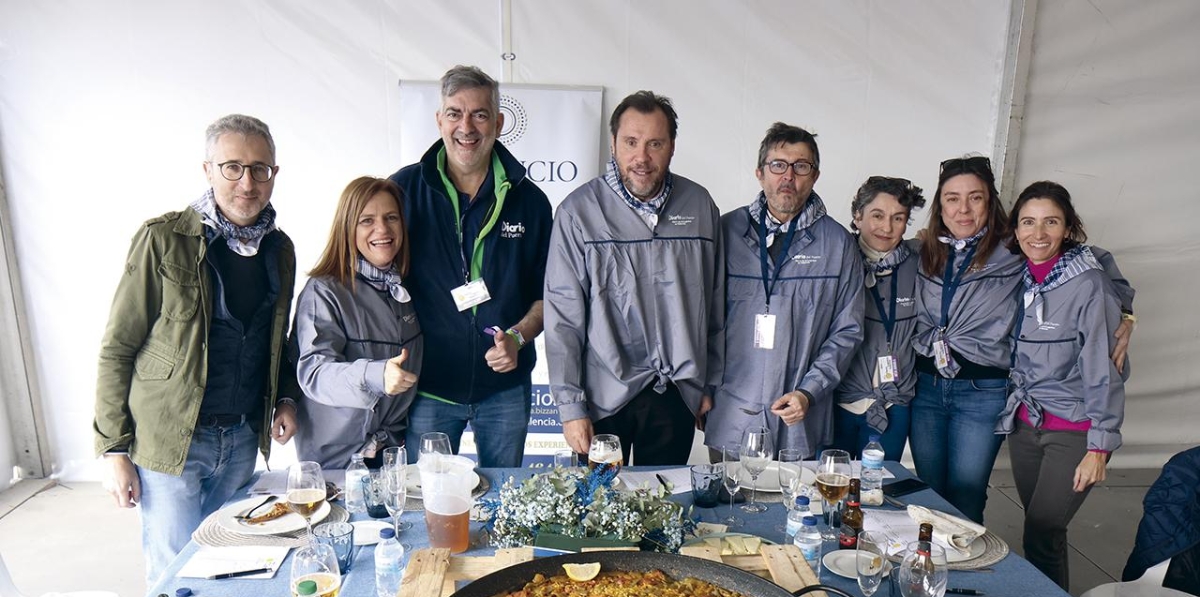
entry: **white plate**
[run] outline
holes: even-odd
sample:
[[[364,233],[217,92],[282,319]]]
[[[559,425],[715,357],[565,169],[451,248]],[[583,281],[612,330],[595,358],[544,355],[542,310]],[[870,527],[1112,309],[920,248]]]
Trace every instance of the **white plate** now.
[[[838,549],[827,553],[823,556],[822,561],[825,567],[836,575],[851,579],[857,579],[856,559],[858,554],[857,550],[842,549]],[[884,578],[890,574],[891,564],[885,560],[884,565]]]
[[[259,524],[251,524],[235,518],[263,501],[263,496],[255,496],[226,506],[217,512],[217,523],[222,527],[233,532],[248,535],[271,535],[295,531],[306,527],[304,519],[298,514],[291,512],[281,517]],[[328,516],[331,511],[328,501],[324,501],[313,515],[311,521],[314,526]]]
[[[756,484],[757,491],[769,493],[781,493],[779,482],[779,465],[778,461],[772,461],[758,477]],[[814,485],[816,474],[811,470],[801,466],[801,483],[807,485]],[[750,489],[750,479],[748,473],[742,473],[742,489],[746,490]],[[739,462],[727,463],[732,465],[735,471],[741,472]]]
[[[963,554],[955,549],[946,548],[947,560],[948,563],[955,563],[970,560],[978,557],[986,551],[986,543],[982,536],[978,536],[970,545],[967,554]]]
[[[350,523],[354,528],[353,536],[354,540],[354,545],[359,546],[377,544],[380,540],[379,531],[385,528],[393,528],[391,523],[381,520],[361,520]]]
[[[421,483],[419,470],[414,465],[410,465],[407,478],[406,477],[407,497],[415,499],[422,499]],[[479,486],[481,480],[478,474],[474,470],[470,471],[472,482],[472,491]]]

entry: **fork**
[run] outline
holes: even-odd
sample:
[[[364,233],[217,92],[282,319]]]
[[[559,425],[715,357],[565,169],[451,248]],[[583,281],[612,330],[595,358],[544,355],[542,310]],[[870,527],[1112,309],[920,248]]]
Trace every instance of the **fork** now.
[[[273,495],[269,495],[265,500],[241,515],[233,517],[238,520],[247,520],[251,518],[253,513],[264,506],[277,500],[279,496]]]

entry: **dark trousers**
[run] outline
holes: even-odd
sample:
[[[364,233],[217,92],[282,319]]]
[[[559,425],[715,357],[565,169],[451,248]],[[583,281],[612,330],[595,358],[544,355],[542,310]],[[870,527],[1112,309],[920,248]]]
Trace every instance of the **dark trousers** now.
[[[1025,511],[1023,542],[1025,558],[1066,591],[1069,586],[1067,531],[1068,525],[1090,491],[1076,493],[1073,488],[1075,470],[1087,451],[1087,433],[1080,431],[1041,431],[1018,420],[1014,431],[1009,438],[1010,458],[1017,490]]]
[[[691,451],[695,429],[695,417],[683,400],[677,388],[672,384],[668,384],[666,392],[658,395],[651,386],[644,389],[615,414],[595,422],[593,426],[595,433],[615,434],[620,438],[624,462],[631,465],[630,452],[632,447],[637,465],[686,465]]]

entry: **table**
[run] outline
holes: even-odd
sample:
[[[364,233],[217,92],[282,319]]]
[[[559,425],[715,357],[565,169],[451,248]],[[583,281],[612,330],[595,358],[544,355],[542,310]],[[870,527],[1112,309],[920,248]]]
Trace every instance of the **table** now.
[[[1032,595],[1054,597],[1070,597],[1067,593],[1052,582],[1023,558],[1011,553],[992,567],[993,572],[950,571],[948,586],[981,590],[989,597],[1024,597]],[[155,597],[163,593],[173,597],[177,588],[188,586],[196,597],[258,597],[262,595],[290,596],[289,586],[290,556],[271,580],[252,580],[240,579],[210,580],[175,577],[178,572],[199,546],[192,540],[169,567],[163,579],[150,590],[149,597]],[[366,546],[357,549],[351,569],[343,578],[340,597],[374,597],[374,547]],[[759,514],[738,513],[747,523],[737,531],[755,534],[773,541],[783,541],[783,532],[775,529],[784,523],[787,514],[781,503],[770,503],[766,512]],[[404,512],[402,519],[413,523],[413,529],[402,533],[402,540],[417,549],[430,547],[425,531],[423,512]],[[487,497],[497,497],[500,486],[512,475],[520,479],[535,473],[538,469],[479,469],[492,484]],[[957,514],[956,510],[938,494],[928,489],[904,497],[908,502]],[[823,568],[819,573],[822,582],[859,595],[855,581],[837,576]],[[728,504],[714,509],[696,509],[702,521],[716,522],[727,514]],[[899,480],[915,476],[897,462],[888,462],[884,464]],[[495,549],[485,547],[469,549],[464,555],[491,555]],[[682,493],[673,498],[685,505],[691,505],[691,493]],[[472,522],[472,537],[479,529],[482,523]],[[882,586],[876,596],[887,596],[887,588]],[[354,514],[352,520],[368,519],[365,514]],[[832,549],[835,542],[828,542],[825,549]],[[245,495],[240,494],[233,499],[243,499]],[[644,467],[648,470],[662,467]],[[643,467],[631,467],[642,471]]]

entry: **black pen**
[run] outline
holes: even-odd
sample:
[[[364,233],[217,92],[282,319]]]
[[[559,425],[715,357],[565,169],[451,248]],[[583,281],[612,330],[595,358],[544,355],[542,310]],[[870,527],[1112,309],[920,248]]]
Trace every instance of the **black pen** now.
[[[236,578],[246,576],[269,572],[273,569],[265,567],[262,568],[240,571],[217,574],[206,578],[213,580]]]
[[[953,594],[975,596],[981,596],[986,594],[976,589],[962,588],[949,588],[946,590],[946,594]]]

